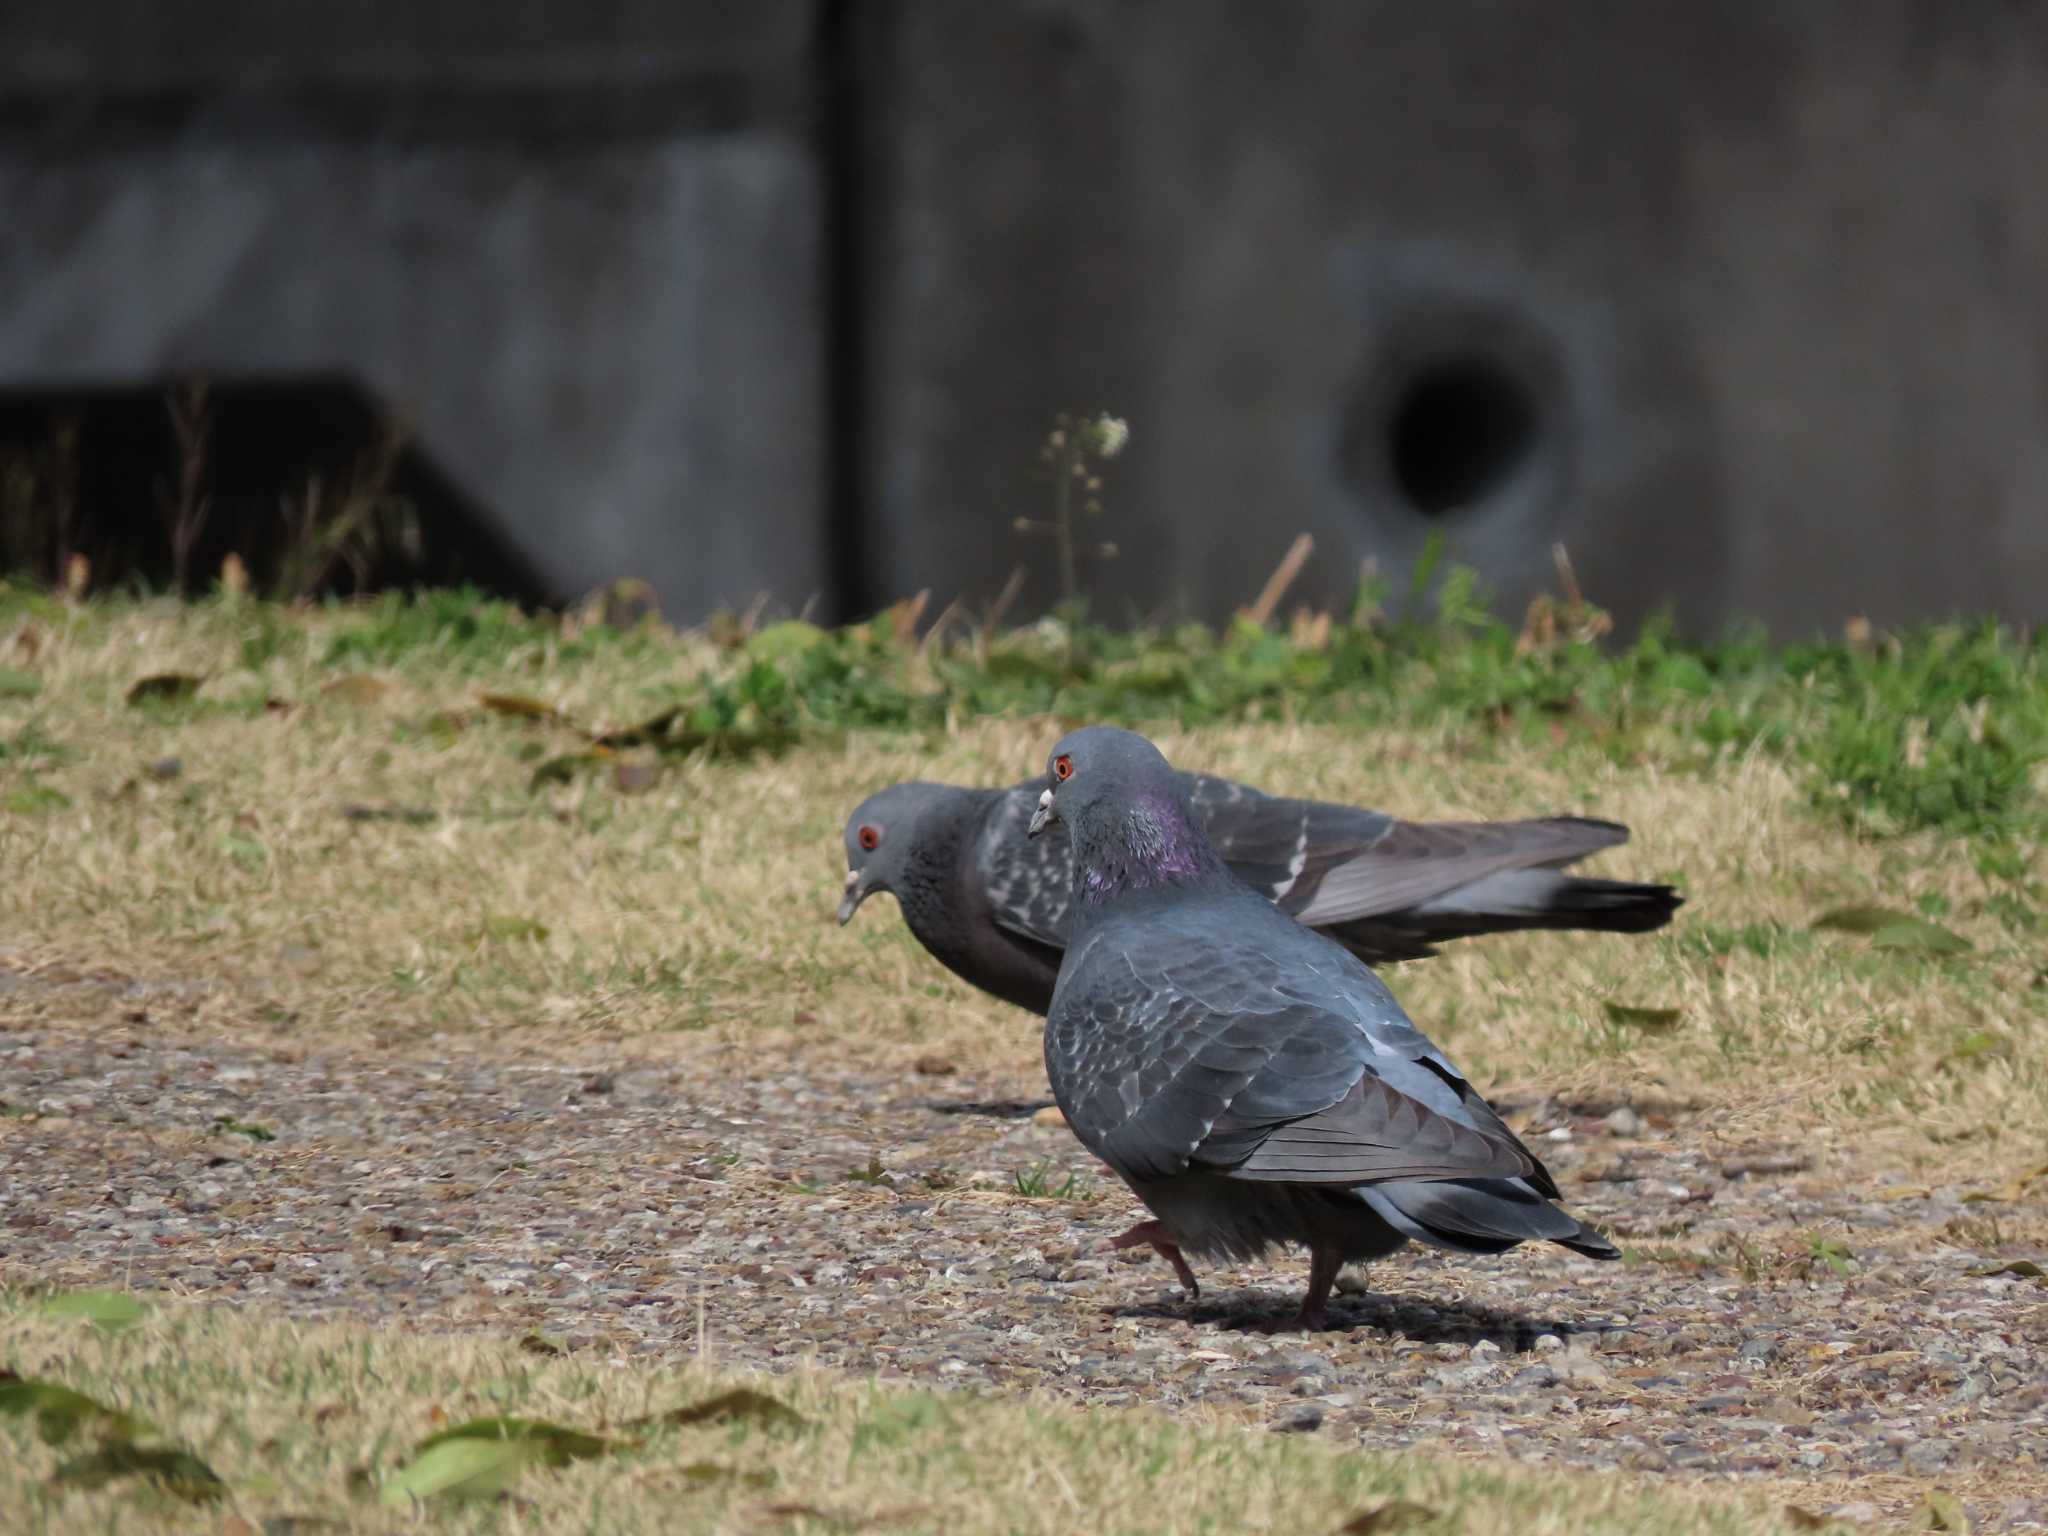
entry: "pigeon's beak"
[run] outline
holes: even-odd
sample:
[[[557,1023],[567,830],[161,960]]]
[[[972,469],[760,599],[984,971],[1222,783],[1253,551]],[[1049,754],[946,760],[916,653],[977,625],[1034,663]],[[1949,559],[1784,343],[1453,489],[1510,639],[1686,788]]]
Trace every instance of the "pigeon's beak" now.
[[[1027,827],[1027,837],[1033,839],[1039,837],[1051,823],[1058,820],[1052,791],[1049,787],[1042,791],[1038,806]]]
[[[861,903],[869,893],[869,888],[864,884],[861,870],[849,870],[845,880],[842,898],[837,909],[838,923],[843,926],[851,920]]]

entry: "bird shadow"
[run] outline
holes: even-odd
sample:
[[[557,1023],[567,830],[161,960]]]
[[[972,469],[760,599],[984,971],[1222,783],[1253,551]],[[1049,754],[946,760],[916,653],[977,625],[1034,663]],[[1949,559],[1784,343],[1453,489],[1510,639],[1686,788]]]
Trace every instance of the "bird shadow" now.
[[[935,1113],[951,1116],[976,1116],[1012,1120],[1028,1119],[1041,1110],[1053,1106],[1052,1099],[1000,1099],[996,1100],[925,1100],[921,1106]]]
[[[1415,1297],[1375,1294],[1333,1297],[1328,1308],[1329,1327],[1323,1333],[1339,1334],[1377,1332],[1418,1343],[1454,1343],[1468,1346],[1489,1340],[1505,1353],[1529,1353],[1540,1335],[1550,1334],[1566,1340],[1577,1332],[1597,1332],[1598,1328],[1581,1328],[1565,1320],[1544,1318],[1462,1301],[1428,1301]],[[1118,1317],[1172,1320],[1236,1333],[1263,1334],[1292,1333],[1298,1306],[1296,1299],[1237,1292],[1192,1301],[1172,1299],[1104,1307],[1105,1314]]]

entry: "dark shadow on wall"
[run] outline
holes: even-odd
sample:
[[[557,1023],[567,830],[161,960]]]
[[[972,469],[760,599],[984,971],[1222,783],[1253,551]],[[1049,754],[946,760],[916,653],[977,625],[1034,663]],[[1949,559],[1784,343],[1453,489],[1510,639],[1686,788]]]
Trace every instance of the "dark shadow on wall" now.
[[[83,556],[92,587],[131,586],[199,592],[214,586],[230,553],[240,558],[253,591],[285,598],[464,584],[531,606],[562,599],[390,410],[351,377],[325,375],[0,390],[0,568],[60,584],[74,556]]]

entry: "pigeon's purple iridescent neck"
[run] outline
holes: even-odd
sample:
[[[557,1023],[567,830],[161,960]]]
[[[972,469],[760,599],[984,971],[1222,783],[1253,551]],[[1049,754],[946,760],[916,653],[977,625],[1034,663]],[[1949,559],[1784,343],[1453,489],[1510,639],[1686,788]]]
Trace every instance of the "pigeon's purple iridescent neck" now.
[[[1189,886],[1225,875],[1224,864],[1206,838],[1193,824],[1183,803],[1175,792],[1146,790],[1134,794],[1128,804],[1101,824],[1078,829],[1074,842],[1076,893],[1085,904],[1100,905],[1128,892],[1168,886]]]

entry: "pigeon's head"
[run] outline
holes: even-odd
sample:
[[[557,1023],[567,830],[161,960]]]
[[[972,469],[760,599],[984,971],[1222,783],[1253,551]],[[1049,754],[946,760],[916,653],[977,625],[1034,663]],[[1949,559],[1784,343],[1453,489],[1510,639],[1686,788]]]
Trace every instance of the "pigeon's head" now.
[[[875,891],[893,891],[916,839],[917,820],[932,803],[934,786],[913,781],[894,785],[867,798],[851,814],[843,831],[848,870],[837,916],[842,925],[850,921],[863,900]]]
[[[1027,832],[1036,838],[1055,820],[1066,825],[1079,846],[1093,845],[1130,821],[1133,813],[1161,815],[1185,823],[1183,800],[1173,769],[1156,747],[1142,736],[1116,728],[1099,726],[1080,729],[1064,737],[1053,749],[1047,761],[1047,783]]]

